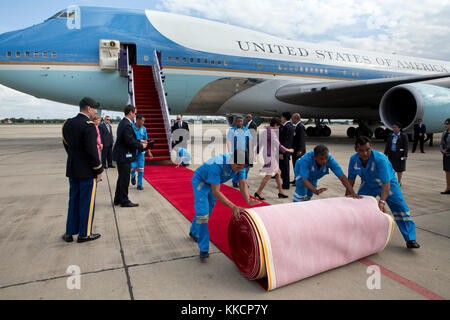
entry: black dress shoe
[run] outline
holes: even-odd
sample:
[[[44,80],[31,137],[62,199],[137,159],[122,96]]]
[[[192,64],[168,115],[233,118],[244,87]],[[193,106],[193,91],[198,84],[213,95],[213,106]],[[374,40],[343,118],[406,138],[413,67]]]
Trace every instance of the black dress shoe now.
[[[259,200],[265,200],[265,198],[261,197],[256,191],[254,194],[254,197],[258,199]]]
[[[441,194],[450,194],[450,190],[446,190],[448,191],[441,192]]]
[[[99,234],[91,234],[90,236],[82,237],[83,236],[78,236],[77,242],[80,243],[84,242],[91,241],[95,240],[101,237],[101,235]]]
[[[198,242],[198,237],[195,237],[190,231],[189,233],[190,238],[191,237],[194,242]]]
[[[125,204],[122,204],[119,206],[124,207],[135,207],[139,206],[139,204],[131,203],[133,202],[129,202]]]
[[[290,196],[286,195],[282,194],[283,193],[278,193],[278,198],[287,198]]]
[[[237,183],[233,183],[233,187],[238,188],[239,188],[239,184]]]
[[[143,190],[145,189],[141,186],[139,186],[138,185],[137,190]]]
[[[64,234],[62,237],[63,240],[67,242],[73,242],[73,236],[71,235]]]
[[[209,253],[207,252],[200,252],[200,259],[202,259],[202,260],[206,258],[209,258]]]
[[[114,205],[116,205],[116,206],[120,204],[120,201],[114,201]]]
[[[131,180],[132,185],[136,185],[136,181],[135,177],[132,177]]]
[[[420,248],[420,245],[414,240],[410,241],[407,241],[407,248]]]

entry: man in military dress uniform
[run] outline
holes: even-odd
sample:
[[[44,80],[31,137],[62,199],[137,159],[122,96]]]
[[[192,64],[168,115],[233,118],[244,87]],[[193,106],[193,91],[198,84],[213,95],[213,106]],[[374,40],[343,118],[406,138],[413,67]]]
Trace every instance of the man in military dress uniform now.
[[[97,132],[92,119],[97,113],[98,103],[91,98],[85,97],[80,102],[80,113],[75,117],[65,121],[62,128],[62,133],[63,143],[67,153],[66,175],[69,179],[70,186],[68,211],[66,227],[66,232],[63,236],[63,240],[67,242],[73,242],[73,235],[78,235],[77,242],[79,243],[99,239],[100,234],[92,233],[95,205],[96,187],[97,183],[101,180],[103,168],[98,155],[97,144]]]

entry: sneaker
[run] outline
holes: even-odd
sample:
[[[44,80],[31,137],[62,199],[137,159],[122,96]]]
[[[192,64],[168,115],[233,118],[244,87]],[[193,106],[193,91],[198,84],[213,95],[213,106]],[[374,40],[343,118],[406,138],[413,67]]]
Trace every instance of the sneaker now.
[[[410,240],[412,241],[407,241],[406,246],[407,244],[407,248],[420,248],[420,245],[414,240]]]
[[[200,252],[200,259],[204,260],[203,259],[209,258],[209,253],[207,252]]]
[[[145,189],[141,186],[139,186],[138,185],[137,190],[143,190]]]

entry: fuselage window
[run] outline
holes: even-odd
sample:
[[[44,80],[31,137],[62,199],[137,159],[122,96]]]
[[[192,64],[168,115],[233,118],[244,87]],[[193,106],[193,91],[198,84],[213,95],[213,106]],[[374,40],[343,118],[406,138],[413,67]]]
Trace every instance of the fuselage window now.
[[[284,71],[287,71],[288,70],[288,66],[285,65],[284,67]]]
[[[344,77],[347,73],[347,71],[343,71]]]
[[[328,69],[326,69],[324,70],[325,74],[328,74]]]
[[[34,52],[34,56],[35,58],[39,57],[39,52],[37,51]]]
[[[323,69],[320,69],[320,73],[322,74],[323,73]]]
[[[186,63],[187,61],[187,60],[184,56],[182,59],[183,63]]]
[[[210,62],[213,66],[215,63],[214,59],[211,59]]]
[[[293,71],[293,67],[291,65],[289,68],[290,71]]]
[[[197,58],[197,63],[200,64],[201,64],[201,59],[199,58]]]
[[[12,56],[12,52],[11,51],[7,51],[6,55],[7,57],[11,57]]]
[[[219,59],[217,62],[218,65],[221,65],[222,63],[223,62]]]
[[[47,58],[48,56],[48,52],[43,52],[42,55],[43,57]]]
[[[352,77],[355,77],[355,72],[352,72]]]
[[[358,73],[357,71],[356,76],[359,77],[359,72]]]
[[[280,64],[278,67],[279,70],[282,70],[282,66]]]
[[[190,63],[194,63],[194,58],[190,57],[192,58],[189,59]]]
[[[300,67],[300,72],[303,72],[303,67]]]
[[[298,66],[295,67],[295,72],[298,72]]]
[[[305,72],[308,72],[309,69],[307,68],[309,67],[305,67]]]
[[[167,60],[168,62],[172,62],[172,57],[170,56],[168,56]]]
[[[318,73],[319,72],[318,68],[315,68],[315,73]]]
[[[175,60],[176,63],[179,63],[180,61],[179,57],[176,57]]]
[[[21,55],[21,52],[20,51],[16,51],[16,52],[15,56],[18,57],[22,56]]]
[[[30,52],[28,51],[25,52],[25,57],[29,58],[30,56]]]
[[[262,63],[257,63],[257,68],[260,69],[262,68]]]
[[[224,66],[228,66],[228,61],[226,59],[224,62]]]
[[[204,60],[205,65],[206,64],[208,64],[208,59],[206,57]]]
[[[56,58],[57,56],[56,52],[52,52],[51,55],[52,58]]]

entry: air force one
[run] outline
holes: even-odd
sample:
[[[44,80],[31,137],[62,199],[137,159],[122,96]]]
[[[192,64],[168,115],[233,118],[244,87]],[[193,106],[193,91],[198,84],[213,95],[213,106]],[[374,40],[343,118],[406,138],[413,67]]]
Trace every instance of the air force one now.
[[[381,125],[391,128],[393,123],[398,122],[409,131],[418,118],[422,118],[430,133],[443,131],[443,121],[450,116],[450,62],[340,48],[283,39],[244,28],[202,19],[157,11],[92,7],[69,7],[37,25],[0,35],[0,84],[40,98],[77,105],[81,97],[89,96],[99,101],[104,109],[122,111],[126,103],[136,103],[142,89],[153,85],[157,90],[167,123],[169,114],[226,116],[231,124],[237,115],[250,113],[257,117],[270,117],[286,111],[300,113],[302,117],[316,120],[316,127],[310,127],[307,134],[328,136],[331,130],[322,124],[324,119],[354,119],[360,126],[350,128],[347,134],[353,137],[357,132],[382,137],[385,132]],[[152,71],[153,81],[146,80],[135,72],[145,67]]]

